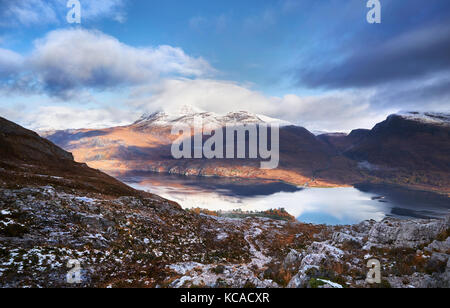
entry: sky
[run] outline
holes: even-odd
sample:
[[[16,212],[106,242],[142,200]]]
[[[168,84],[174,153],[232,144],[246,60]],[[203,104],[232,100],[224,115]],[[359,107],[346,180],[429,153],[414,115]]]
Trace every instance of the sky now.
[[[366,0],[208,0],[81,0],[81,24],[69,24],[66,19],[68,13],[67,0],[0,0],[0,115],[29,128],[42,130],[80,128],[98,128],[133,123],[143,112],[174,111],[185,105],[219,113],[243,110],[283,119],[315,131],[348,131],[357,128],[371,128],[390,114],[402,111],[425,111],[450,112],[450,2],[446,0],[381,0],[381,24],[369,24],[366,17],[369,11]]]

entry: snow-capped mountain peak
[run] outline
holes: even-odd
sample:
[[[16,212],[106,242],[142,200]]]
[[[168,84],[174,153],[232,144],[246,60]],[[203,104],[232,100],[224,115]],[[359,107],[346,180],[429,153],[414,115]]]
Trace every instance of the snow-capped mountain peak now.
[[[263,124],[261,123],[270,124],[277,124],[281,126],[287,126],[292,124],[289,122],[261,115],[255,114],[245,111],[230,112],[224,115],[212,112],[207,112],[191,106],[183,106],[183,107],[173,112],[162,111],[149,114],[145,114],[137,121],[132,125],[141,127],[143,126],[147,127],[152,126],[170,126],[181,123],[192,124],[195,118],[201,118],[204,125],[207,125],[215,127],[223,127],[229,124]]]
[[[450,113],[436,112],[418,112],[404,111],[396,114],[396,115],[408,120],[411,120],[424,123],[428,123],[438,125],[450,126]]]

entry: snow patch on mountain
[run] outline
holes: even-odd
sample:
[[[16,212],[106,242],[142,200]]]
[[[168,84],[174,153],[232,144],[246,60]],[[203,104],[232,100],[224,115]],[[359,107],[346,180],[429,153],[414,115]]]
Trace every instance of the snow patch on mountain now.
[[[245,111],[230,112],[224,115],[211,112],[207,112],[191,106],[184,106],[178,110],[170,112],[162,111],[143,115],[140,119],[133,124],[135,126],[171,126],[177,124],[192,124],[195,118],[201,118],[204,125],[207,125],[215,127],[222,127],[228,124],[277,124],[281,126],[285,126],[294,125],[289,122],[262,115],[252,113]]]
[[[403,111],[396,114],[396,115],[408,120],[418,121],[419,122],[432,124],[439,125],[450,126],[450,113],[424,112],[419,112]]]

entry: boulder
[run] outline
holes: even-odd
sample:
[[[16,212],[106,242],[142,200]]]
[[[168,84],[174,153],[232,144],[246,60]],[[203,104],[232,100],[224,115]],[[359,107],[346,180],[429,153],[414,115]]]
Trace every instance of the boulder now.
[[[373,246],[395,248],[416,248],[421,245],[429,243],[435,239],[440,233],[449,228],[449,220],[447,216],[447,219],[439,220],[403,220],[388,218],[374,225],[369,232],[366,247]]]
[[[299,252],[293,249],[291,249],[291,250],[284,260],[284,267],[287,268],[291,268],[296,265],[300,264],[300,261],[301,263],[303,257],[302,253]]]

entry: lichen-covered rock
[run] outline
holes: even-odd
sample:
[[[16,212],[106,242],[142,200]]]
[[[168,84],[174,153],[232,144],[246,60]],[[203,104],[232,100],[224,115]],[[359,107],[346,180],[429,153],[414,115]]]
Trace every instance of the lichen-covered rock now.
[[[346,242],[354,242],[359,244],[363,244],[362,237],[359,237],[353,236],[349,234],[341,232],[336,232],[334,233],[333,234],[331,240],[333,244],[342,244]]]
[[[319,254],[325,255],[325,256],[333,258],[338,261],[344,254],[344,252],[340,249],[333,246],[326,242],[315,242],[308,248],[307,253],[308,255]]]
[[[435,241],[426,247],[424,250],[428,252],[438,252],[450,254],[450,237],[443,241]]]
[[[194,214],[157,197],[142,198],[134,197],[111,198],[100,194],[47,185],[22,187],[17,189],[0,187],[0,287],[72,287],[66,283],[67,261],[71,259],[80,260],[83,271],[83,280],[79,287],[233,287],[237,288],[248,287],[321,287],[322,280],[338,285],[353,287],[369,287],[365,282],[367,256],[380,259],[383,267],[383,278],[394,287],[449,287],[448,239],[444,240],[448,220],[418,220],[402,221],[389,219],[381,223],[371,221],[355,226],[319,226],[255,218],[233,219]],[[381,247],[368,252],[350,242],[364,243],[368,238]],[[395,249],[406,240],[415,245],[427,240],[425,249]],[[390,232],[396,235],[391,238],[383,239],[383,235]]]
[[[308,283],[309,282],[311,278],[308,272],[312,269],[318,269],[318,267],[314,266],[305,266],[292,278],[287,287],[290,288],[303,288],[307,287]]]
[[[302,253],[299,252],[293,249],[291,249],[291,250],[284,260],[284,264],[285,268],[290,268],[301,262],[303,257]]]
[[[439,234],[449,228],[449,223],[448,219],[438,220],[402,220],[387,218],[373,226],[369,232],[368,237],[368,242],[374,246],[382,247],[411,248],[417,248],[418,246],[432,242]]]

